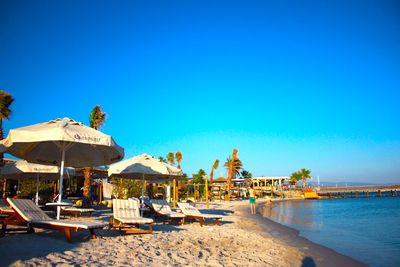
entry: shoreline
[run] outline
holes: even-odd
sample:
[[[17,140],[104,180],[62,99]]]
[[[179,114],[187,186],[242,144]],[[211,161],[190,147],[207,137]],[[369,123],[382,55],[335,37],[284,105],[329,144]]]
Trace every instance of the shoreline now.
[[[349,256],[340,253],[331,248],[325,246],[321,244],[315,243],[305,237],[299,235],[299,231],[295,229],[276,222],[262,215],[260,209],[264,208],[266,201],[259,201],[257,204],[257,212],[255,216],[250,214],[249,207],[245,211],[251,220],[253,220],[262,225],[265,231],[264,234],[266,237],[279,238],[281,242],[289,246],[293,246],[300,250],[304,255],[304,259],[308,261],[302,263],[306,264],[301,266],[326,266],[330,267],[343,266],[368,266],[367,264],[359,261]],[[281,201],[290,201],[293,199],[288,199],[286,200],[278,200]]]
[[[250,215],[250,208],[247,200],[233,202],[210,202],[210,208],[206,209],[204,203],[196,203],[197,207],[204,212],[224,215],[222,226],[209,225],[201,227],[198,222],[189,223],[184,225],[165,224],[158,222],[154,224],[152,235],[121,235],[118,231],[105,229],[98,232],[98,239],[90,240],[87,233],[82,232],[73,234],[73,243],[67,243],[63,234],[57,231],[37,230],[35,234],[19,234],[7,235],[0,238],[0,251],[6,251],[0,257],[0,266],[83,266],[170,266],[283,266],[366,266],[366,265],[299,236],[297,231],[264,218],[259,212],[255,215]],[[107,210],[91,218],[106,221],[111,212]],[[258,210],[263,202],[258,202]],[[78,218],[83,221],[89,218]]]

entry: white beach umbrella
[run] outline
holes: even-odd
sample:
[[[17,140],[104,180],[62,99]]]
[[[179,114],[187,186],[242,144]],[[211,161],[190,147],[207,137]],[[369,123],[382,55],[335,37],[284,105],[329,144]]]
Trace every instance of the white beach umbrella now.
[[[4,176],[8,179],[20,180],[22,179],[37,178],[37,184],[35,201],[38,206],[38,196],[39,178],[52,179],[58,179],[59,167],[55,166],[38,164],[34,163],[27,162],[26,160],[18,160],[18,161],[7,163],[4,166],[0,167],[0,175]],[[75,168],[65,168],[64,172],[67,172],[68,175],[75,176]]]
[[[58,175],[59,171],[59,167],[57,166],[45,165],[41,164],[31,163],[25,160],[18,160],[18,161],[7,163],[4,166],[0,167],[0,175],[5,176],[10,179],[21,179],[30,178],[39,174],[40,177],[45,178],[51,178]],[[75,175],[75,168],[65,168],[69,175]]]
[[[6,152],[34,163],[50,165],[60,166],[60,193],[58,202],[61,202],[64,166],[75,167],[85,167],[111,164],[122,159],[124,155],[123,148],[117,145],[111,136],[107,135],[68,118],[64,118],[10,130],[9,134],[6,139],[0,141],[0,152]],[[59,208],[57,214],[57,219],[59,219]]]
[[[181,176],[183,175],[183,171],[169,164],[162,162],[158,159],[146,154],[142,154],[120,162],[114,164],[109,167],[108,172],[108,177],[118,177],[130,179],[142,179],[144,176],[147,180],[158,181]]]
[[[142,154],[120,162],[114,164],[109,167],[108,172],[108,177],[118,177],[130,179],[142,179],[142,199],[144,196],[144,180],[157,181],[166,180],[176,178],[183,175],[183,171],[169,164],[162,162],[158,159],[146,154]]]

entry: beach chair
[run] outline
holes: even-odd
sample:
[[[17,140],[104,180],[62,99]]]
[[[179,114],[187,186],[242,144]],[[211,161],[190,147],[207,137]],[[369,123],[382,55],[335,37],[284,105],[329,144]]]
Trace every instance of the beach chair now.
[[[184,224],[184,221],[186,216],[182,213],[176,212],[171,210],[171,208],[166,200],[160,199],[151,199],[151,204],[154,210],[159,216],[172,220],[179,220],[181,224]]]
[[[140,216],[139,203],[138,201],[131,200],[113,199],[113,215],[110,220],[110,228],[117,228],[122,231],[126,234],[139,234],[152,233],[152,229],[153,219],[147,218]],[[149,230],[139,228],[139,226],[144,224],[149,226]]]
[[[0,232],[0,236],[4,236],[6,232],[12,232],[25,231],[29,233],[33,233],[33,228],[27,226],[29,225],[24,221],[21,221],[17,219],[16,213],[7,203],[4,199],[0,199],[0,221],[1,227]],[[7,225],[22,226],[24,227],[20,227],[19,228],[7,229]]]
[[[82,208],[74,206],[73,202],[68,199],[62,199],[62,203],[63,202],[71,204],[71,206],[65,207],[61,207],[61,212],[70,214],[76,216],[74,217],[78,217],[78,215],[83,215],[81,214],[88,213],[90,217],[91,215],[95,210],[92,208]]]
[[[205,225],[203,224],[214,223],[220,226],[223,217],[224,216],[212,214],[202,213],[196,208],[187,203],[178,202],[178,206],[181,210],[184,215],[186,215],[186,218],[197,220],[199,220],[201,226]],[[206,220],[212,220],[211,222],[207,222]]]
[[[140,199],[142,200],[144,205],[149,208],[149,209],[154,211],[154,209],[152,204],[149,198],[147,197],[141,197]]]
[[[99,229],[103,228],[108,224],[97,222],[82,221],[70,220],[56,220],[49,217],[45,212],[35,205],[34,201],[27,199],[13,199],[7,198],[7,201],[15,212],[16,218],[18,221],[27,224],[29,228],[38,228],[53,229],[63,231],[66,237],[68,242],[72,242],[71,236],[71,232],[76,232],[84,230],[89,230],[92,239],[96,239],[95,229]]]

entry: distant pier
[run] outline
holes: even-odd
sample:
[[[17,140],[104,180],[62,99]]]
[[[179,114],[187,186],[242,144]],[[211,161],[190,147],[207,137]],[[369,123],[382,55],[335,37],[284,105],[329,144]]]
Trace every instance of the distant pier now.
[[[400,197],[400,185],[375,185],[373,186],[358,186],[336,187],[322,187],[317,191],[319,196],[322,198],[358,198],[381,197]]]

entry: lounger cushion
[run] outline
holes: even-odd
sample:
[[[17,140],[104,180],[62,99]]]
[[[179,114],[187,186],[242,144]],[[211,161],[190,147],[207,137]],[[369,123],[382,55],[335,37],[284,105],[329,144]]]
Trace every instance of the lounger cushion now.
[[[62,211],[71,212],[78,212],[82,213],[89,212],[94,212],[95,210],[91,208],[85,208],[69,207],[62,207]]]
[[[121,222],[127,224],[144,224],[153,223],[153,219],[149,218],[141,217],[115,217],[114,215],[114,219],[116,219]]]
[[[139,205],[138,201],[131,200],[113,199],[113,217],[123,223],[130,224],[128,223],[133,223],[133,224],[137,223],[142,224],[153,223],[153,219],[147,218],[140,216]]]
[[[51,221],[55,219],[50,218],[45,212],[35,205],[35,204],[32,200],[28,199],[12,199],[8,198],[7,200],[11,207],[18,212],[18,213],[25,221],[30,222],[33,220],[40,221]]]
[[[106,226],[108,224],[98,222],[88,221],[81,221],[61,220],[57,220],[59,221],[54,220],[50,221],[46,220],[44,221],[36,220],[32,220],[29,224],[36,225],[44,225],[59,226],[75,228],[88,229],[93,229],[102,228]]]
[[[186,217],[184,214],[176,212],[171,210],[171,208],[166,200],[158,199],[152,199],[151,202],[153,207],[156,212],[162,215],[173,218],[182,218]]]
[[[161,212],[159,213],[168,217],[175,218],[184,218],[187,216],[183,214],[178,212],[170,211],[172,212]]]
[[[197,217],[201,217],[205,219],[222,219],[223,217],[224,216],[212,214],[202,213],[196,208],[192,206],[188,203],[178,203],[179,208],[181,208],[183,214],[184,214],[187,216]]]

